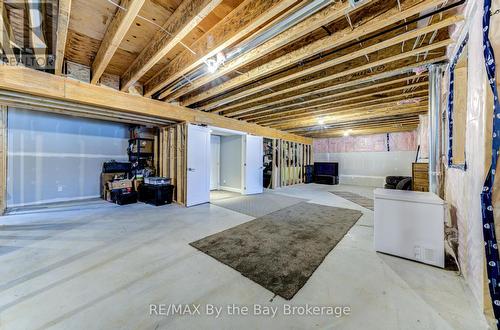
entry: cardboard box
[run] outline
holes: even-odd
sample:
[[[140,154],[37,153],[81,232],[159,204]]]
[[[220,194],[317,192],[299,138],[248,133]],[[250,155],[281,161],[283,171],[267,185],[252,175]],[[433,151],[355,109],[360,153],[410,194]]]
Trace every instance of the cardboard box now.
[[[101,173],[101,185],[100,194],[103,199],[105,196],[105,192],[108,188],[108,182],[113,180],[115,177],[119,177],[124,176],[127,174],[124,172],[120,172],[122,173]]]
[[[131,188],[133,187],[133,183],[132,180],[126,179],[124,180],[120,180],[112,181],[108,182],[108,186],[110,190],[118,189]]]
[[[104,200],[111,202],[112,202],[111,190],[105,190],[104,195]]]

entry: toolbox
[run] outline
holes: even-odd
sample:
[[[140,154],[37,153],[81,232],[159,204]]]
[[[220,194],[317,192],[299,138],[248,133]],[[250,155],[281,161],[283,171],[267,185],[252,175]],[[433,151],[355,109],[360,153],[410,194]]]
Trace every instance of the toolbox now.
[[[133,191],[132,188],[124,188],[122,189],[115,189],[111,190],[111,201],[119,205],[125,205],[135,203],[137,203],[138,197],[138,196],[137,192]]]

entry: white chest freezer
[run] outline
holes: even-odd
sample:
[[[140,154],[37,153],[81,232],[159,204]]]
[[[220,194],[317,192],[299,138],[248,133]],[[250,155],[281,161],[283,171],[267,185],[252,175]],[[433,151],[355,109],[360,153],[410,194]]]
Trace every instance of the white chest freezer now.
[[[445,251],[444,244],[445,202],[434,193],[381,189],[375,189],[374,194],[374,242],[375,250],[381,252],[405,258],[444,268]]]

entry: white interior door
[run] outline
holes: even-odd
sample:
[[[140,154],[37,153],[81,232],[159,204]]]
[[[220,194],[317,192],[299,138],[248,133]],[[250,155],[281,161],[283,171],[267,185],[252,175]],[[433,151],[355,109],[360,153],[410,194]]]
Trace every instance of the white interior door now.
[[[244,184],[244,194],[257,194],[263,192],[263,137],[259,137],[255,136],[247,135],[245,139],[245,161],[244,169],[245,167]]]
[[[186,206],[192,206],[209,202],[210,198],[210,133],[208,128],[194,125],[188,125],[187,144],[187,195]]]
[[[211,141],[211,153],[210,186],[210,190],[218,190],[220,186],[220,136],[215,135],[211,135],[210,139]]]

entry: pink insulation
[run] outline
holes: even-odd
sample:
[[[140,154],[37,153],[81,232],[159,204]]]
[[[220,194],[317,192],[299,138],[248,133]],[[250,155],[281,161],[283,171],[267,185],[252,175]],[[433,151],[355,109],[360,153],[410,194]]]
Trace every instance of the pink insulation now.
[[[428,159],[429,151],[429,140],[428,142],[429,136],[428,132],[429,128],[428,127],[429,123],[428,119],[428,115],[420,115],[419,117],[419,121],[420,123],[417,129],[417,145],[420,145],[420,151],[419,158],[422,159]]]
[[[387,134],[374,134],[376,135],[352,136],[331,138],[319,139],[315,139],[313,144],[314,152],[317,153],[333,153],[356,152],[382,152],[387,151]],[[390,149],[392,151],[414,151],[417,147],[417,132],[413,132],[389,133]]]
[[[327,153],[328,151],[328,140],[330,139],[314,139],[313,142],[313,150],[318,153]]]
[[[391,133],[389,138],[390,144],[390,151],[413,151],[417,149],[417,134],[415,130],[410,132]]]

